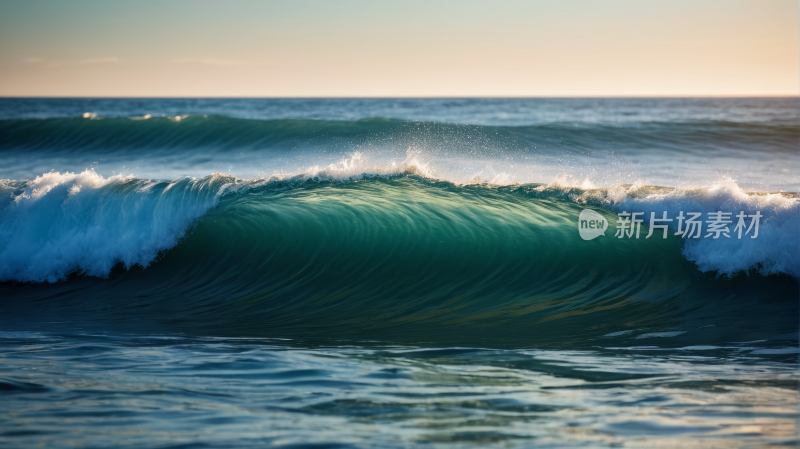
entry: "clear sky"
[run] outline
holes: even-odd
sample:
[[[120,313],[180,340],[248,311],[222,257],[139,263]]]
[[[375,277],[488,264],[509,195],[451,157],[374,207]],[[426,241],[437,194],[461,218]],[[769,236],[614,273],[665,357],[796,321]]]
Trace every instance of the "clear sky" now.
[[[0,0],[0,96],[227,96],[238,97],[503,96],[688,96],[797,95],[800,88],[800,13],[798,0],[655,0],[461,1],[414,0],[286,1],[206,0],[128,1]]]

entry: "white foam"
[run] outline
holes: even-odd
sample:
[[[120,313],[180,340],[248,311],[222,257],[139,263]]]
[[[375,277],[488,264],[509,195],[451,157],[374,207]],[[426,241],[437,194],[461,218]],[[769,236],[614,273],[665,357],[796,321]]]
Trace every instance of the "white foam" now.
[[[286,179],[305,181],[311,179],[338,181],[357,179],[371,175],[391,175],[410,173],[433,177],[419,153],[411,149],[403,162],[387,164],[373,163],[358,152],[334,164],[310,167],[299,174],[281,174],[244,180],[217,173],[203,178],[183,178],[170,182],[137,179],[132,176],[117,175],[105,178],[90,169],[80,173],[46,173],[25,184],[22,193],[18,193],[20,181],[0,181],[0,242],[0,281],[37,282],[57,282],[76,272],[99,277],[106,277],[115,264],[122,262],[127,269],[135,265],[148,266],[163,251],[174,247],[194,222],[217,204],[224,193],[243,188],[251,188]]]
[[[0,280],[39,282],[55,282],[76,271],[95,276],[107,276],[114,265],[120,261],[127,267],[138,265],[147,266],[161,251],[174,247],[194,221],[218,203],[219,198],[232,184],[233,178],[219,175],[198,179],[185,178],[170,182],[147,181],[120,175],[104,178],[90,169],[80,173],[47,173],[29,182],[22,193],[0,211]]]
[[[305,179],[314,178],[328,180],[339,180],[358,179],[365,175],[390,175],[406,173],[411,173],[430,178],[436,178],[437,174],[433,171],[420,150],[413,148],[409,148],[406,153],[406,158],[401,162],[393,161],[386,163],[378,161],[373,162],[361,152],[355,152],[349,157],[343,159],[337,163],[324,166],[313,166],[304,171],[300,176]]]
[[[739,272],[755,271],[765,275],[782,273],[800,277],[800,200],[777,193],[749,192],[739,187],[732,178],[723,177],[706,187],[688,188],[663,188],[651,186],[638,182],[629,186],[618,185],[608,189],[589,191],[574,198],[579,202],[598,201],[616,211],[643,212],[645,223],[649,222],[650,213],[654,211],[659,218],[665,210],[674,221],[669,224],[674,232],[678,226],[676,218],[680,212],[702,212],[702,219],[706,221],[708,212],[731,212],[730,238],[705,238],[707,225],[703,225],[703,235],[697,239],[685,239],[683,254],[703,271],[715,271],[722,275],[733,275]],[[742,211],[751,215],[757,211],[762,214],[757,238],[751,238],[752,234],[740,238],[732,232],[737,222],[735,215]]]

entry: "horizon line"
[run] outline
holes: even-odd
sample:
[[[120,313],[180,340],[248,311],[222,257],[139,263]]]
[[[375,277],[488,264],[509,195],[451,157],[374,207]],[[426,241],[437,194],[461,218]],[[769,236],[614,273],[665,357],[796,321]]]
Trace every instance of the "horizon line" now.
[[[768,94],[690,95],[565,95],[543,95],[495,96],[491,95],[483,96],[478,95],[450,96],[342,96],[233,96],[216,95],[206,96],[201,95],[195,96],[160,96],[156,95],[134,96],[115,96],[111,95],[91,96],[69,95],[0,95],[0,99],[586,99],[590,98],[605,99],[670,99],[693,98],[795,98],[800,97],[800,92],[789,94]]]

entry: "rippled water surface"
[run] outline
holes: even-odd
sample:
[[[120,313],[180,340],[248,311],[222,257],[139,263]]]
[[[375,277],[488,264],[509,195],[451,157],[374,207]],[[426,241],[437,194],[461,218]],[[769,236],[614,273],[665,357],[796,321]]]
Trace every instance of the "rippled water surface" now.
[[[697,346],[666,350],[653,346],[608,348],[580,351],[548,350],[499,350],[475,348],[427,348],[373,344],[353,345],[299,346],[290,341],[99,334],[49,334],[25,332],[0,333],[0,428],[0,442],[21,447],[179,447],[405,447],[424,442],[426,447],[477,446],[496,443],[506,447],[697,447],[732,447],[797,443],[798,390],[796,365],[786,362],[794,348],[760,349],[758,342],[719,347]]]

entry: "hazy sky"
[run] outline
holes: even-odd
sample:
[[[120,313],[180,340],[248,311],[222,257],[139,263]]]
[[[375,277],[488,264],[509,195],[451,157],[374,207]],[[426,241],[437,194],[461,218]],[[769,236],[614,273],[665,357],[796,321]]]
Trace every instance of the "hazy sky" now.
[[[800,87],[799,69],[800,33],[798,0],[693,0],[413,1],[202,1],[128,1],[0,0],[0,96],[264,96],[268,97],[389,96],[677,96],[720,95],[795,95]]]

